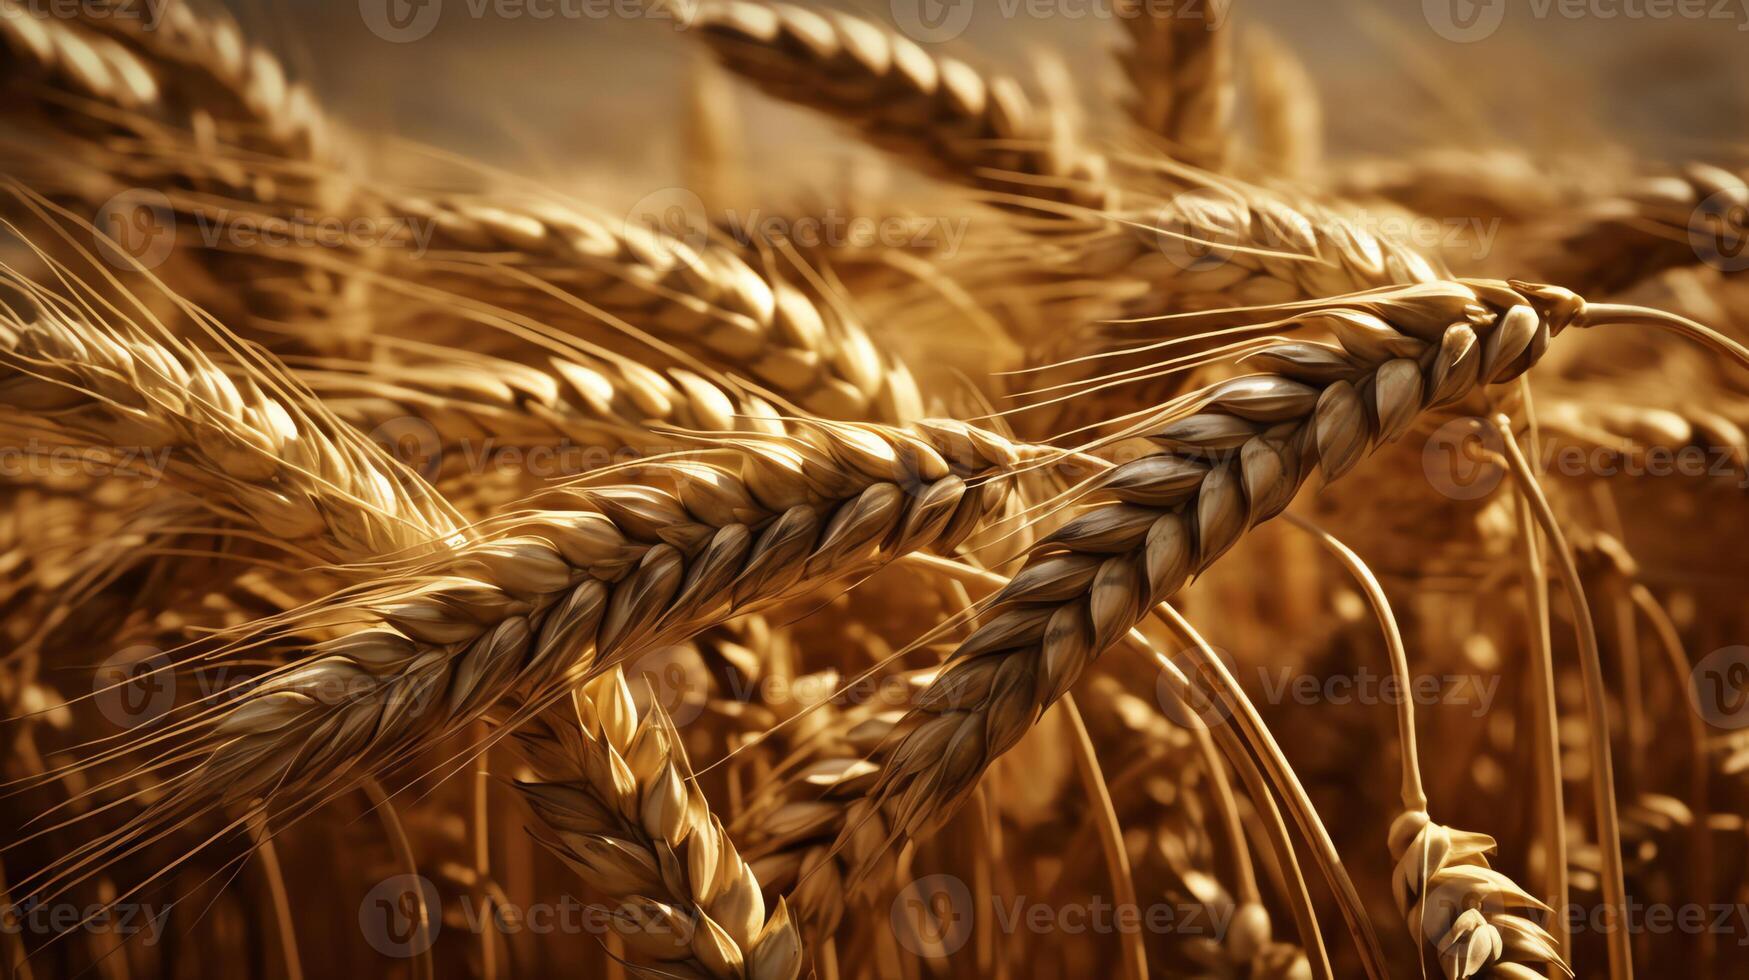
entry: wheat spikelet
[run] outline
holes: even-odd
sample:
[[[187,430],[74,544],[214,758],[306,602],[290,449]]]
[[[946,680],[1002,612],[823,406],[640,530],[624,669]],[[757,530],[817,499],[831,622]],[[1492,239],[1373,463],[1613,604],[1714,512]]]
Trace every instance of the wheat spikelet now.
[[[1373,444],[1395,439],[1425,410],[1466,397],[1478,387],[1515,378],[1539,359],[1550,337],[1582,317],[1583,303],[1562,289],[1468,280],[1380,291],[1298,309],[1286,317],[1329,327],[1341,346],[1291,342],[1253,354],[1254,364],[1272,372],[1227,381],[1189,398],[1190,412],[1169,413],[1142,429],[1166,451],[1118,466],[1094,486],[1113,502],[1089,510],[1038,543],[1028,564],[997,599],[994,616],[963,643],[916,713],[915,725],[885,763],[874,796],[892,808],[894,826],[907,837],[935,826],[962,800],[991,761],[1012,746],[1076,680],[1091,661],[1151,609],[1224,554],[1252,526],[1281,512],[1316,467],[1330,481],[1350,470]]]
[[[1233,33],[1226,23],[1231,14],[1229,0],[1164,5],[1140,0],[1120,0],[1114,11],[1130,38],[1131,45],[1118,57],[1133,91],[1124,106],[1134,121],[1146,131],[1165,139],[1172,157],[1209,171],[1223,169],[1234,157],[1233,119],[1235,104]]]
[[[536,780],[517,785],[551,836],[541,842],[606,897],[613,930],[638,953],[671,967],[682,966],[703,976],[731,980],[794,980],[804,962],[800,934],[782,898],[768,916],[759,880],[740,854],[697,785],[677,733],[659,705],[640,718],[622,674],[615,668],[584,686],[575,697],[575,712],[553,710],[517,732],[518,745],[534,767]]]
[[[1103,158],[1070,145],[1055,131],[1049,114],[1036,107],[1018,83],[1008,77],[986,79],[957,58],[935,56],[888,28],[833,11],[818,13],[797,6],[740,0],[702,0],[689,23],[731,68],[774,96],[824,111],[856,126],[868,140],[940,176],[998,194],[1016,195],[1098,208],[1108,201]]]
[[[1548,932],[1520,911],[1552,911],[1505,876],[1490,868],[1486,856],[1495,850],[1495,841],[1486,835],[1457,830],[1433,822],[1426,811],[1404,811],[1391,826],[1389,845],[1395,868],[1392,877],[1392,894],[1412,933],[1434,947],[1446,980],[1487,977],[1533,980],[1551,971],[1572,976]]]

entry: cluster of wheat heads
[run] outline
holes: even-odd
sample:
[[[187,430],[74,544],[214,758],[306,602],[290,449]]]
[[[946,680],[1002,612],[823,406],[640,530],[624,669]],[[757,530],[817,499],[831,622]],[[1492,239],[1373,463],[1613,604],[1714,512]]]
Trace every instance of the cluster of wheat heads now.
[[[1749,935],[1749,798],[1739,727],[1749,723],[1739,526],[1749,450],[1749,302],[1731,246],[1749,202],[1738,161],[1638,164],[1614,152],[1540,160],[1535,148],[1420,145],[1333,156],[1309,67],[1239,3],[1112,3],[1109,94],[1048,61],[1021,73],[860,14],[752,0],[695,0],[668,10],[701,97],[679,136],[704,214],[618,212],[650,187],[598,187],[599,201],[466,164],[441,169],[351,128],[230,18],[178,0],[142,8],[1,0],[0,236],[0,955],[7,976],[662,976],[730,978],[1015,976],[1408,977],[1737,976]],[[740,108],[757,96],[822,116],[893,178],[871,194],[826,178],[801,196],[749,168]],[[807,239],[809,221],[836,215],[881,228],[968,222],[963,244]],[[1480,254],[1411,232],[1473,217],[1501,236]],[[756,227],[707,208],[765,209],[784,220]]]

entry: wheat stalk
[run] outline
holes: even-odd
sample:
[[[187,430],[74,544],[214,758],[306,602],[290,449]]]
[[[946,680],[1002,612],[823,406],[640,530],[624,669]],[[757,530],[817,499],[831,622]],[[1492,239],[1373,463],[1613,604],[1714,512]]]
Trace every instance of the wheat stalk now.
[[[1315,79],[1293,49],[1272,33],[1260,28],[1250,31],[1244,39],[1245,63],[1249,71],[1256,146],[1251,151],[1257,162],[1268,174],[1304,183],[1315,178],[1324,162],[1324,114]]]
[[[803,953],[799,931],[782,898],[768,916],[758,877],[740,855],[696,783],[677,731],[659,705],[640,718],[622,674],[616,667],[579,689],[573,712],[550,711],[516,733],[519,747],[534,769],[536,781],[517,783],[530,807],[552,835],[541,842],[607,898],[612,930],[640,953],[659,962],[723,980],[792,980],[801,972]]]

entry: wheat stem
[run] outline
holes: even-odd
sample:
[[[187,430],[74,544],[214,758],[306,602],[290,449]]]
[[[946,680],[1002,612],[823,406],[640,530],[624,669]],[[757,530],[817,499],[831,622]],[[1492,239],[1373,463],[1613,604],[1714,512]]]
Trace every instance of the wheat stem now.
[[[1594,626],[1572,551],[1534,472],[1520,450],[1510,419],[1498,415],[1493,423],[1502,436],[1505,454],[1515,478],[1524,488],[1533,512],[1556,560],[1556,567],[1572,606],[1586,696],[1594,805],[1603,871],[1602,890],[1611,915],[1606,925],[1611,980],[1627,980],[1633,975],[1631,937],[1626,920],[1626,892],[1622,863],[1619,818],[1616,806],[1608,720],[1607,695]]]

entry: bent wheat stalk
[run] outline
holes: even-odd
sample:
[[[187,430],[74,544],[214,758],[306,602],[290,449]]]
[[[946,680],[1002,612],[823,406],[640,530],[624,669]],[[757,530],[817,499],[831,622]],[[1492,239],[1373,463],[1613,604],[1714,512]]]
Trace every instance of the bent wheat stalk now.
[[[1552,936],[1537,923],[1508,909],[1554,910],[1533,898],[1504,875],[1490,869],[1485,856],[1497,847],[1487,835],[1459,831],[1432,822],[1421,778],[1413,698],[1397,698],[1403,813],[1394,821],[1387,841],[1396,866],[1392,878],[1393,896],[1413,935],[1433,945],[1447,980],[1464,980],[1476,976],[1501,976],[1528,980],[1546,970],[1572,976]],[[1327,532],[1290,514],[1287,519],[1311,533],[1353,576],[1372,607],[1383,632],[1394,678],[1402,690],[1413,682],[1401,633],[1382,587],[1357,554]]]
[[[605,897],[613,933],[644,957],[718,980],[795,980],[803,964],[802,938],[783,898],[768,916],[760,881],[742,858],[697,785],[677,730],[658,704],[641,719],[623,675],[616,667],[587,684],[575,694],[573,711],[555,707],[516,733],[517,744],[534,769],[536,780],[516,785],[549,834],[540,842]]]

